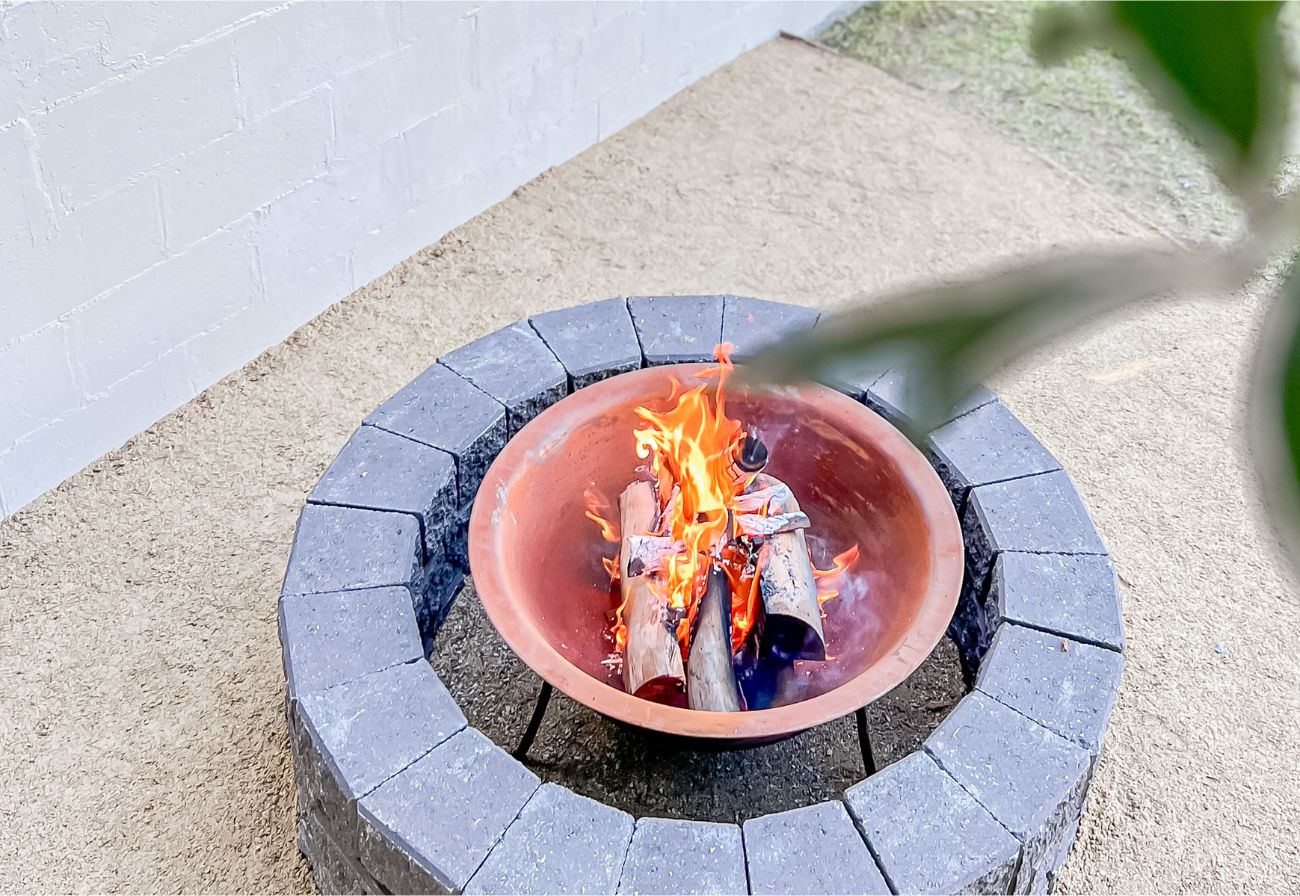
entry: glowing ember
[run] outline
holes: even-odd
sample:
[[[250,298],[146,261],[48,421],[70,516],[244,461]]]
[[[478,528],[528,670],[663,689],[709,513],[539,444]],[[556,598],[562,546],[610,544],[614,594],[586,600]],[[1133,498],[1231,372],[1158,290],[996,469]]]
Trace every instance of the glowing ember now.
[[[586,493],[587,511],[605,541],[622,543],[623,560],[636,566],[629,576],[643,575],[663,608],[662,621],[675,635],[682,661],[689,667],[691,649],[712,568],[721,569],[728,587],[730,653],[740,653],[764,617],[764,590],[780,584],[767,584],[759,562],[760,546],[784,537],[785,555],[769,544],[769,555],[788,562],[790,546],[796,544],[801,559],[808,552],[801,529],[809,523],[783,482],[745,470],[738,461],[758,438],[726,413],[726,384],[732,369],[730,343],[716,348],[717,365],[699,374],[706,381],[688,390],[675,380],[668,410],[660,412],[641,406],[634,410],[641,423],[633,432],[638,456],[644,459],[654,481],[653,520],[644,532],[618,533],[617,512],[609,502],[591,492]],[[799,558],[795,565],[803,568],[810,605],[815,586],[816,606],[811,616],[824,615],[819,608],[837,595],[836,581],[859,557],[856,545],[836,556],[830,570],[817,570]],[[620,657],[628,648],[628,631],[625,620],[629,590],[623,590],[624,600],[615,612],[610,632]],[[613,582],[620,578],[620,557],[603,560]],[[760,444],[762,463],[766,463],[766,448]]]

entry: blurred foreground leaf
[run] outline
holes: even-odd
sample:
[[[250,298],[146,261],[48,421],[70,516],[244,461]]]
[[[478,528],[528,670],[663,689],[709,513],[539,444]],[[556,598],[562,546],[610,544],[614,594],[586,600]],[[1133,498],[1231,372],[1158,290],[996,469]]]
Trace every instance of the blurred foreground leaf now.
[[[1281,35],[1277,22],[1281,2],[1158,2],[1133,0],[1066,7],[1047,6],[1036,17],[1033,40],[1035,53],[1045,62],[1056,62],[1087,46],[1103,46],[1121,55],[1145,87],[1206,145],[1224,182],[1251,201],[1265,199],[1281,159],[1287,104],[1287,75]]]
[[[1300,562],[1300,264],[1293,260],[1291,270],[1266,323],[1254,377],[1251,411],[1253,416],[1252,449],[1265,485],[1265,496],[1279,534],[1295,561]]]
[[[980,379],[1048,339],[1109,310],[1154,293],[1178,289],[1205,277],[1205,269],[1228,272],[1233,265],[1202,265],[1201,257],[1136,249],[1125,253],[1089,254],[1044,261],[969,281],[910,292],[878,305],[822,319],[816,329],[785,340],[755,356],[748,364],[749,379],[836,381],[838,371],[848,367],[905,368],[911,393],[919,402],[917,426],[926,431],[971,392]]]

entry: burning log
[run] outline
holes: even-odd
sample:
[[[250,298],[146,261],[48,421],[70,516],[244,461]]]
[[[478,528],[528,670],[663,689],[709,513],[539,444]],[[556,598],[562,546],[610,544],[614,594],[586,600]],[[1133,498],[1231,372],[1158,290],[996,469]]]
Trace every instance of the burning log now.
[[[766,516],[755,514],[738,514],[734,516],[735,527],[738,534],[753,538],[764,538],[808,528],[810,521],[806,515],[800,511],[792,513],[782,513]]]
[[[819,595],[817,579],[842,572],[851,558],[823,573],[813,568],[804,531],[811,524],[788,485],[763,473],[771,454],[754,426],[745,427],[725,414],[724,385],[731,368],[726,345],[717,348],[718,367],[704,372],[718,381],[714,391],[706,383],[674,389],[667,409],[634,408],[639,423],[632,433],[636,451],[653,480],[633,482],[619,498],[622,534],[617,536],[598,498],[588,493],[588,516],[599,525],[606,541],[621,541],[618,565],[605,561],[612,577],[618,577],[621,603],[612,623],[619,655],[610,655],[605,664],[622,667],[626,692],[649,699],[717,713],[763,708],[797,696],[795,684],[807,678],[793,660],[826,659],[826,647],[820,605],[837,593],[828,588]]]
[[[646,573],[648,568],[646,543],[656,540],[650,537],[658,511],[653,484],[647,481],[635,481],[626,488],[619,499],[621,520],[620,587],[623,604],[623,620],[627,635],[623,661],[624,684],[628,693],[661,703],[680,703],[685,685],[685,676],[680,647],[668,618],[665,597],[651,586]]]
[[[759,551],[758,561],[760,588],[766,616],[763,636],[769,650],[789,659],[825,660],[826,656],[824,635],[815,576],[804,534],[800,527],[789,531],[781,531],[765,539]],[[791,517],[802,516],[797,500],[785,484],[765,473],[757,476],[753,485],[759,489],[774,491],[771,509],[780,515]]]
[[[710,568],[705,592],[698,607],[691,635],[687,667],[687,692],[689,709],[718,712],[737,711],[741,710],[740,693],[732,663],[730,588],[725,571],[715,564]]]

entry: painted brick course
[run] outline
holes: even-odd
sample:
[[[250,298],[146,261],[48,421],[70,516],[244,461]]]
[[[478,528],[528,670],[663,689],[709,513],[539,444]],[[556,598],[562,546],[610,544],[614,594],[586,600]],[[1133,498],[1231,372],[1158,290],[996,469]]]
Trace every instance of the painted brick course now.
[[[70,402],[57,384],[8,397],[0,448],[0,516],[9,514],[292,332],[327,307],[537,175],[618,130],[700,77],[781,30],[806,33],[842,7],[841,3],[617,4],[586,2],[519,7],[461,3],[195,3],[181,4],[17,4],[0,19],[0,257],[5,258],[6,294],[0,297],[0,382],[17,382],[35,352],[42,368],[86,371]],[[256,253],[255,275],[177,303],[165,322],[128,327],[106,339],[63,340],[70,323],[114,293],[129,304],[136,279],[164,263],[176,282],[195,284],[249,256]],[[229,255],[215,259],[198,248],[206,241]]]

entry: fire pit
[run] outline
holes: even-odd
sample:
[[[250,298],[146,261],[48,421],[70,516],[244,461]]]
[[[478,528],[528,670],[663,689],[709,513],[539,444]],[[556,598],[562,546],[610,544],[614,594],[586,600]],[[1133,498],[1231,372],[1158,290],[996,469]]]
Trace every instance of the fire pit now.
[[[848,372],[836,385],[738,393],[728,406],[769,448],[768,472],[798,495],[813,562],[822,568],[850,546],[861,552],[825,608],[826,661],[811,660],[798,688],[764,708],[728,712],[684,709],[634,697],[608,661],[609,548],[594,550],[584,490],[596,485],[611,499],[638,477],[627,424],[632,407],[663,397],[669,378],[699,379],[701,367],[658,367],[707,361],[716,343],[734,342],[742,356],[759,341],[818,321],[812,310],[731,296],[621,298],[532,317],[445,356],[368,417],[311,493],[299,521],[279,603],[288,725],[299,805],[299,843],[323,892],[1043,892],[1071,847],[1119,684],[1124,646],[1115,571],[1078,495],[1055,459],[993,395],[981,391],[914,449],[887,425],[908,422],[906,370]],[[540,675],[599,713],[648,730],[720,748],[769,741],[856,710],[862,733],[864,705],[907,676],[946,628],[966,665],[968,692],[918,749],[879,771],[865,751],[866,777],[823,802],[747,814],[725,823],[634,816],[540,777],[469,724],[426,658],[467,573],[469,520],[476,493],[472,557],[475,582],[505,641]]]
[[[825,604],[825,662],[801,661],[796,694],[784,705],[743,712],[704,712],[656,703],[624,692],[620,676],[609,662],[609,581],[584,494],[618,495],[644,460],[637,456],[632,435],[636,408],[709,382],[704,364],[650,368],[599,382],[549,407],[510,441],[487,473],[470,525],[471,562],[477,590],[491,619],[511,648],[549,683],[598,712],[645,729],[727,745],[768,742],[854,712],[902,681],[928,656],[951,620],[962,578],[962,533],[946,489],[921,453],[884,419],[846,396],[819,385],[737,392],[728,395],[727,413],[748,423],[766,441],[771,459],[766,471],[787,483],[815,524],[806,529],[814,560],[828,567],[833,555],[857,545],[860,556],[838,586],[839,596]]]

